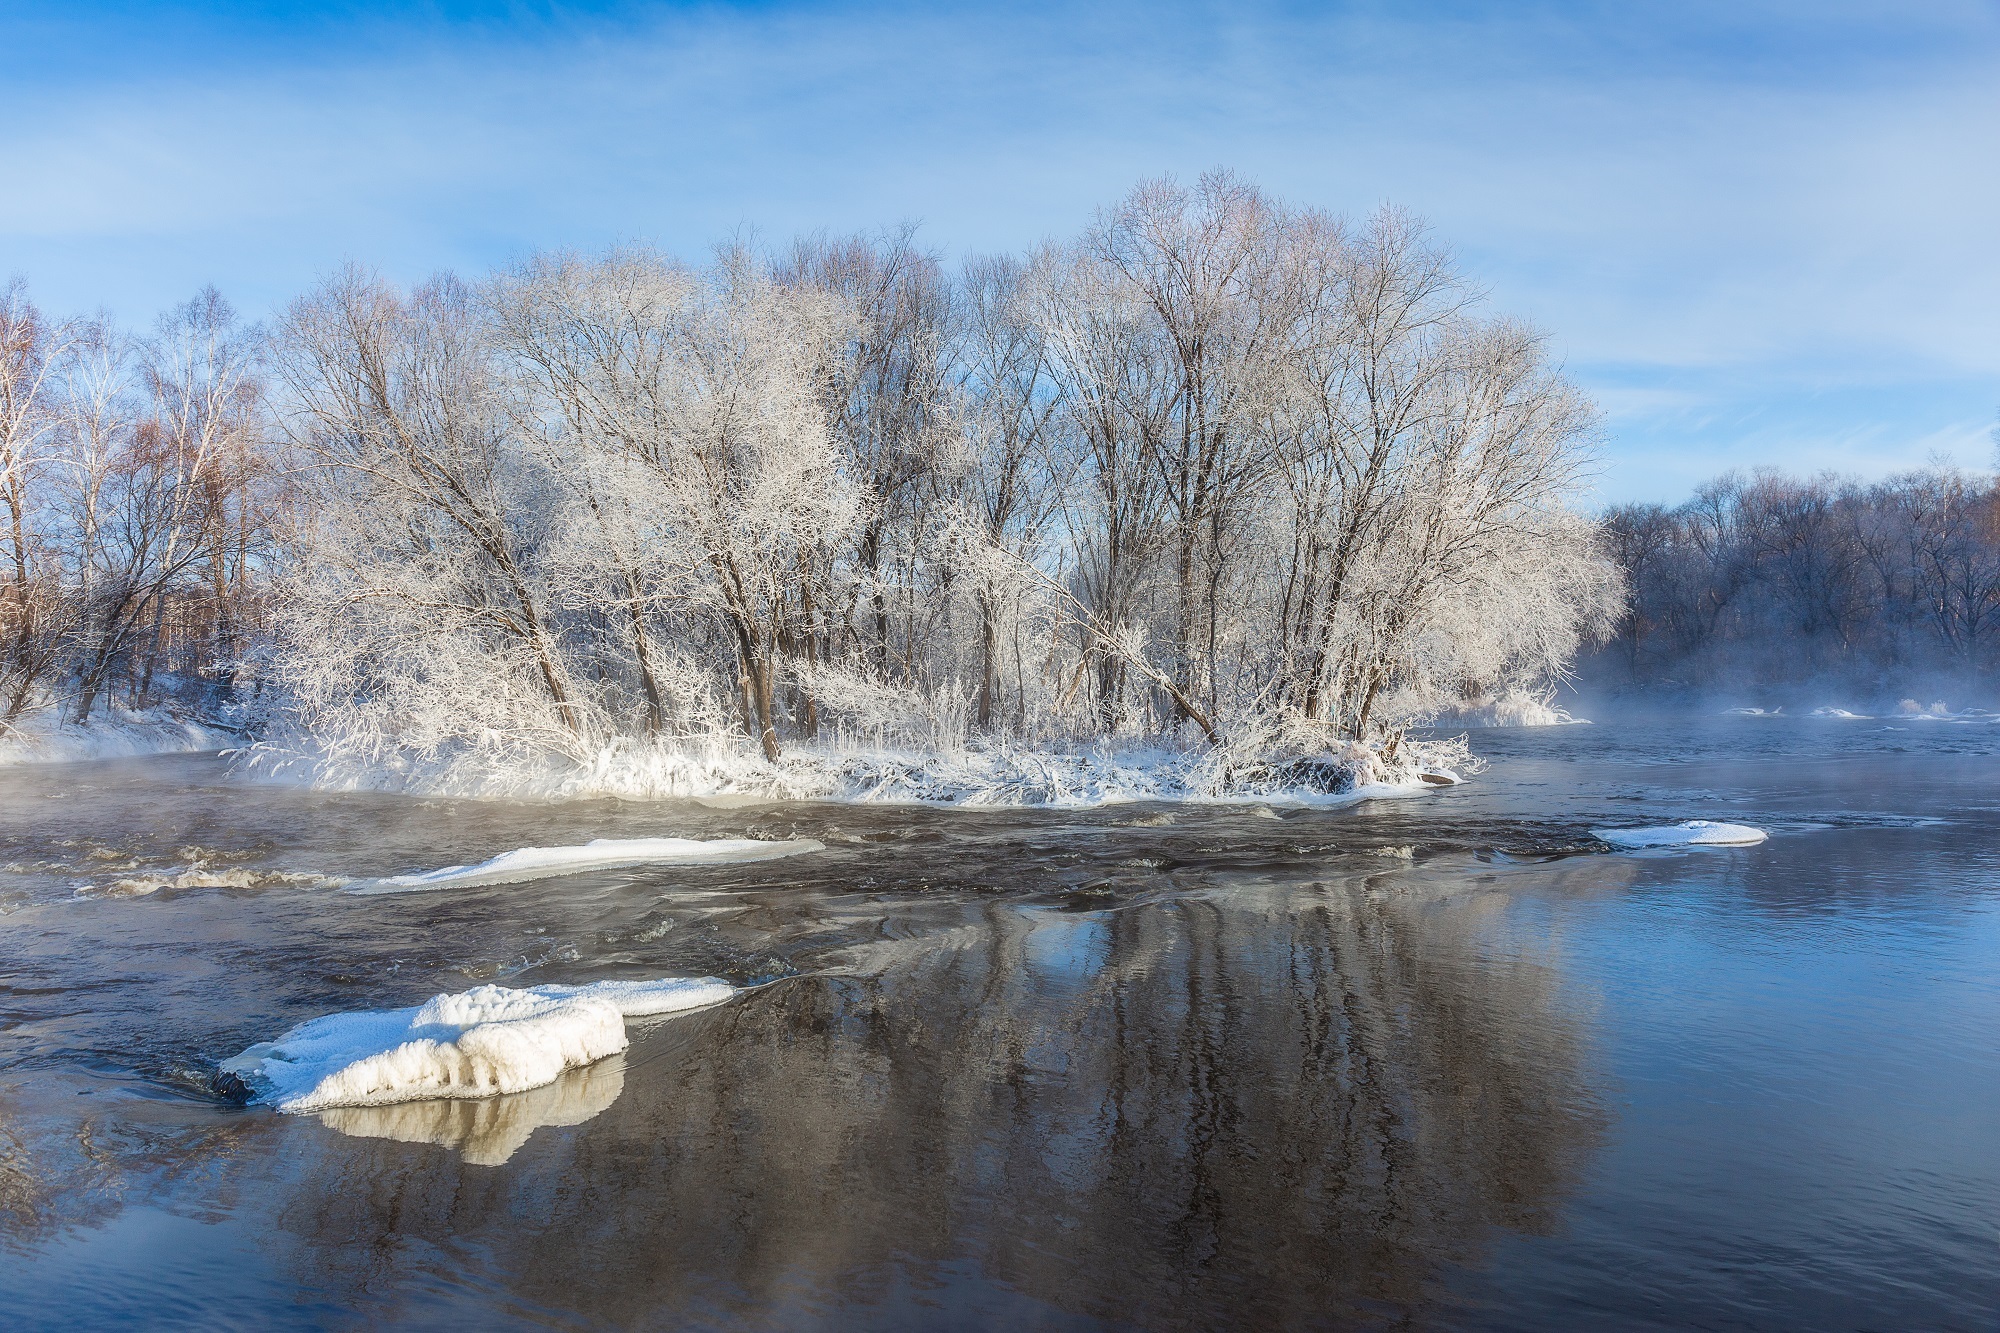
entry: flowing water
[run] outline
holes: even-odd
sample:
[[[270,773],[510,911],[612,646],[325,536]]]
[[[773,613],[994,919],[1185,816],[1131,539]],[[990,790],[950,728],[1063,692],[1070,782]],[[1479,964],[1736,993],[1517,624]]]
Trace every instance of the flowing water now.
[[[601,803],[533,805],[318,793],[231,780],[214,756],[0,770],[0,1320],[8,1327],[696,1327],[1993,1329],[2000,1290],[2000,726],[1760,718],[1476,734],[1490,770],[1466,786],[1350,808],[1119,806],[1085,812]],[[716,974],[747,988],[723,1006],[633,1024],[631,1049],[531,1093],[289,1117],[211,1094],[216,1062],[320,1013],[406,1005],[476,985]],[[516,847],[664,836],[819,838],[825,852],[763,864],[625,869],[411,896],[355,897],[340,882],[479,860]],[[1614,854],[1587,831],[1697,817],[1770,829],[1763,846]]]

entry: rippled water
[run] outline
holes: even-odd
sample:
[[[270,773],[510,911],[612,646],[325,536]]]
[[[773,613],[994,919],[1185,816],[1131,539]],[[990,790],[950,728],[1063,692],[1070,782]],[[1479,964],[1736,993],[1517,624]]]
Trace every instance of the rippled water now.
[[[0,1308],[9,1327],[175,1326],[931,1327],[1994,1328],[2000,1288],[2000,727],[1733,718],[1474,735],[1493,767],[1468,786],[1340,811],[1135,805],[1085,813],[596,803],[544,806],[323,794],[231,781],[213,757],[0,770]],[[725,1006],[637,1025],[629,1052],[517,1097],[293,1117],[228,1105],[207,1092],[216,1061],[319,1013],[398,1006],[474,985],[707,974],[753,987]],[[763,864],[622,870],[408,897],[351,897],[339,882],[481,859],[515,847],[650,835],[820,838],[824,853]],[[1773,833],[1760,847],[1614,855],[1587,830],[1696,817],[1755,822]]]

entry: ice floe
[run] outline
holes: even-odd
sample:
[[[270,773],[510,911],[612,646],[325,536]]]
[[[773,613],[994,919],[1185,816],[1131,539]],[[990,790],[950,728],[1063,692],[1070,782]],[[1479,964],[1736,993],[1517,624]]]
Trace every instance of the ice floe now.
[[[347,891],[360,894],[404,893],[517,882],[586,871],[637,866],[752,862],[822,851],[825,845],[813,839],[786,840],[649,838],[645,839],[599,839],[580,846],[522,848],[502,854],[476,865],[446,867],[438,870],[354,882]]]
[[[420,1006],[393,1010],[338,1013],[301,1023],[272,1042],[255,1044],[220,1065],[221,1073],[239,1080],[253,1101],[290,1113],[446,1099],[480,1098],[537,1088],[628,1047],[624,1018],[662,1014],[718,1003],[732,996],[734,988],[716,978],[677,978],[647,981],[610,981],[581,986],[547,985],[522,990],[490,985],[455,994],[439,994]]]
[[[1843,708],[1829,706],[1817,708],[1812,711],[1811,716],[1819,718],[1854,720],[1870,720],[1870,715],[1857,713]]]
[[[1764,830],[1751,826],[1702,820],[1691,820],[1676,825],[1623,829],[1592,829],[1593,835],[1603,841],[1622,848],[1640,848],[1686,846],[1727,846],[1756,844],[1765,841],[1768,835]]]

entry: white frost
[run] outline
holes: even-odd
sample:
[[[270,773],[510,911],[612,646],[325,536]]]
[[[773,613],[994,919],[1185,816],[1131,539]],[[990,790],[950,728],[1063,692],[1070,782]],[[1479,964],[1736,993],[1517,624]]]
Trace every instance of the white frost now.
[[[675,838],[599,839],[581,846],[524,848],[504,853],[482,863],[357,882],[348,891],[361,894],[401,893],[523,881],[590,870],[657,864],[677,865],[710,862],[740,863],[774,859],[824,850],[823,844],[810,838],[779,841],[744,839],[699,840]]]
[[[627,1048],[624,1017],[654,1015],[718,1003],[734,994],[730,985],[712,977],[602,983],[583,986],[548,985],[521,990],[489,985],[458,994],[439,994],[419,1007],[335,1014],[301,1023],[273,1042],[255,1044],[219,1066],[249,1085],[255,1101],[292,1114],[334,1107],[378,1106],[442,1098],[478,1098],[523,1091],[552,1083],[568,1069],[582,1067]]]
[[[1694,820],[1675,825],[1627,829],[1595,829],[1591,832],[1602,841],[1625,848],[1724,845],[1746,845],[1764,842],[1768,835],[1764,830],[1746,825]]]

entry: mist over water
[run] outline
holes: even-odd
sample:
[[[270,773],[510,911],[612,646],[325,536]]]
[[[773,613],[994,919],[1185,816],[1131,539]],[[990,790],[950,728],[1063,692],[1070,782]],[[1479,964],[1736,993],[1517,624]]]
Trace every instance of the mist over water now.
[[[0,770],[0,1300],[19,1326],[208,1325],[798,1326],[1986,1328],[1996,1307],[1992,1201],[2000,1191],[1997,740],[1984,726],[1684,715],[1669,720],[1473,734],[1492,767],[1464,787],[1333,811],[1274,806],[1122,805],[1091,811],[428,801],[244,783],[206,756]],[[628,1051],[514,1097],[284,1116],[225,1104],[206,1090],[217,1061],[321,1013],[401,1006],[467,987],[707,974],[748,989],[718,1008],[633,1023]],[[643,836],[817,838],[826,851],[764,864],[631,868],[398,898],[343,894],[342,882],[478,861],[513,848]],[[1589,829],[1727,819],[1770,830],[1759,847],[1612,854]],[[109,883],[151,877],[150,893],[99,895]]]

